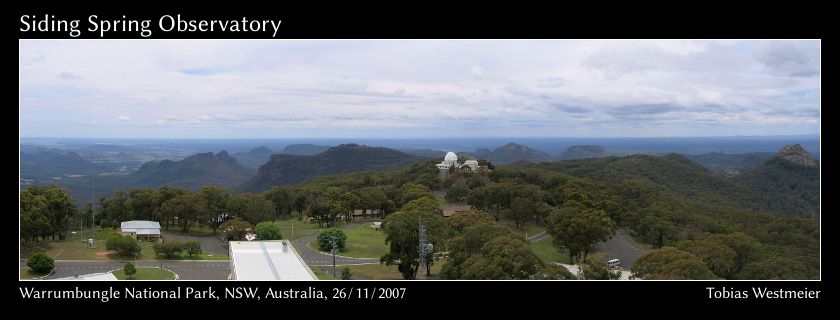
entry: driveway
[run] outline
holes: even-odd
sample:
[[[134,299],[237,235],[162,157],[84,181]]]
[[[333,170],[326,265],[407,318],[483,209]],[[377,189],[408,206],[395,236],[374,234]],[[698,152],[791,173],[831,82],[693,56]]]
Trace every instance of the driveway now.
[[[645,249],[640,246],[628,235],[623,231],[619,230],[610,240],[597,244],[597,249],[602,252],[606,252],[608,256],[607,259],[617,258],[621,260],[621,268],[630,269],[635,261],[646,252]]]
[[[162,267],[178,274],[180,280],[227,280],[230,273],[230,261],[204,261],[196,260],[194,261],[135,261],[136,267]],[[124,263],[117,261],[83,260],[55,260],[55,266],[54,273],[45,279],[51,279],[73,277],[77,274],[81,275],[106,272],[123,268]],[[26,260],[20,260],[20,267],[26,267]]]
[[[163,237],[164,241],[177,241],[181,242],[193,240],[201,242],[203,252],[215,255],[223,255],[227,256],[229,254],[228,245],[215,236],[205,235],[187,235],[167,232],[163,232]]]
[[[554,264],[557,265],[561,266],[567,269],[571,274],[576,276],[580,276],[580,268],[576,265],[564,264],[555,262]],[[638,280],[635,278],[631,279],[632,273],[631,271],[623,270],[619,270],[621,274],[618,280]]]

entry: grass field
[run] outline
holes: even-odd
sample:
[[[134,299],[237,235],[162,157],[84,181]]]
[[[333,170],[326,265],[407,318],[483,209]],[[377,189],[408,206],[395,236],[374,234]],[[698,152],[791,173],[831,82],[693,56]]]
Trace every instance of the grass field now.
[[[86,243],[81,241],[90,237],[90,230],[84,230],[86,231],[81,240],[78,235],[72,236],[64,240],[43,240],[36,243],[26,243],[21,246],[21,258],[25,259],[37,252],[44,252],[49,256],[55,259],[62,260],[98,260],[119,259],[105,251],[105,239],[114,233],[113,229],[103,229],[97,228],[95,235],[95,248],[88,248]]]
[[[292,241],[311,235],[317,234],[325,228],[319,228],[317,223],[309,223],[297,220],[298,219],[289,219],[287,220],[277,220],[281,225],[281,232],[284,239]]]
[[[531,244],[532,249],[537,256],[545,263],[559,262],[560,263],[569,264],[569,256],[567,251],[560,251],[555,248],[552,244],[552,238],[550,237],[545,239],[535,242]]]
[[[367,224],[347,230],[343,230],[347,236],[345,250],[338,254],[343,256],[359,258],[378,258],[388,252],[389,246],[385,244],[385,235],[383,231],[376,231]],[[315,250],[319,250],[316,242],[311,242],[310,247]]]
[[[38,273],[31,270],[30,268],[26,267],[21,267],[20,270],[20,279],[33,279],[42,277],[47,275],[50,273]]]
[[[170,271],[162,269],[156,268],[137,268],[137,273],[132,276],[132,280],[175,280],[175,274]],[[117,279],[122,280],[129,280],[128,276],[124,275],[124,271],[121,267],[120,269],[113,271],[112,273]]]

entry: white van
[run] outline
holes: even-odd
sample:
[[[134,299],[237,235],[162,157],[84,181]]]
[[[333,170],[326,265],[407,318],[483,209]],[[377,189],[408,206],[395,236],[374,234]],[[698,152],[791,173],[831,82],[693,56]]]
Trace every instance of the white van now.
[[[614,258],[616,259],[611,259],[607,261],[607,264],[609,268],[620,268],[620,259]]]

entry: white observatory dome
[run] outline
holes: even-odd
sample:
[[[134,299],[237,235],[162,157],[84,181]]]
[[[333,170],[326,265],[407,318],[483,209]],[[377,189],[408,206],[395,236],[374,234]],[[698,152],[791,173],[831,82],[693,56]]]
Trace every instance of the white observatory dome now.
[[[444,161],[457,161],[458,159],[456,154],[452,152],[448,152],[445,156]]]

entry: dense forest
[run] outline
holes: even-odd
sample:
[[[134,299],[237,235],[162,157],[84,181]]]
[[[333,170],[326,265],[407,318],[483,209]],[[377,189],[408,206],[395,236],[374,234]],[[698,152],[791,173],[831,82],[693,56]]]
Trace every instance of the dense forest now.
[[[636,273],[648,278],[676,279],[685,278],[769,279],[816,279],[819,275],[819,226],[815,218],[818,212],[819,178],[813,172],[782,157],[775,157],[751,174],[775,180],[761,182],[762,190],[740,179],[718,175],[680,155],[672,154],[664,156],[638,155],[504,166],[498,166],[489,174],[457,173],[442,181],[437,178],[432,161],[385,173],[360,173],[316,178],[301,184],[306,187],[363,188],[378,188],[393,197],[402,185],[421,184],[432,190],[448,189],[447,197],[462,198],[495,218],[534,219],[546,223],[549,230],[560,229],[564,222],[573,218],[598,220],[606,215],[614,226],[604,223],[605,228],[625,228],[636,240],[649,244],[655,249],[638,261]],[[575,244],[568,242],[556,244],[567,249],[578,245],[581,259],[592,243]],[[516,199],[528,199],[531,204],[524,216],[518,218],[515,209],[525,203]],[[788,210],[785,204],[805,203],[806,210]],[[761,194],[786,193],[784,197],[761,196]]]

